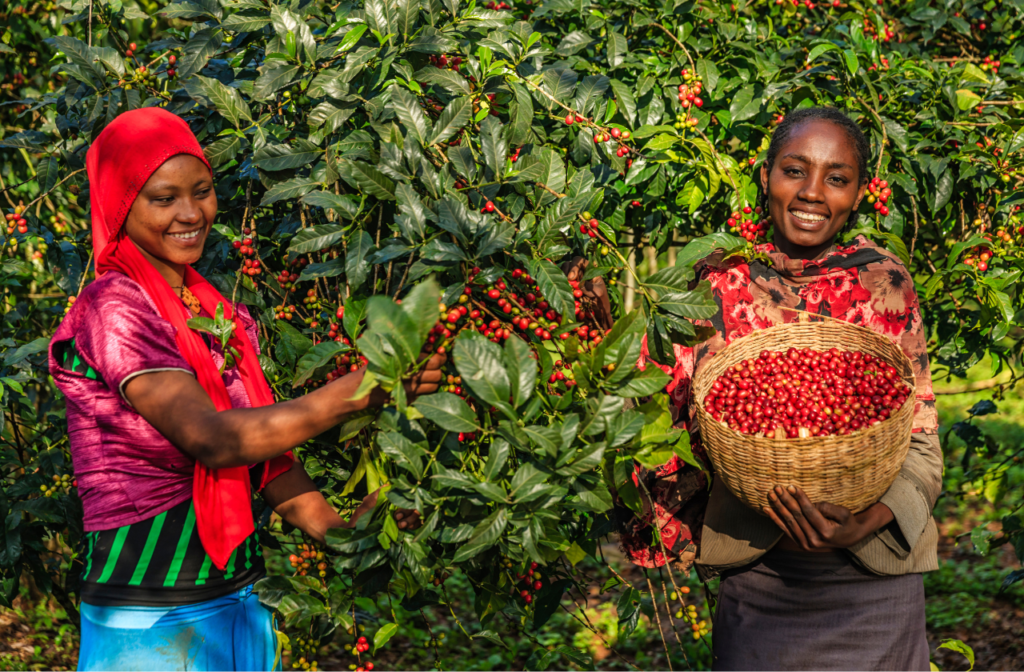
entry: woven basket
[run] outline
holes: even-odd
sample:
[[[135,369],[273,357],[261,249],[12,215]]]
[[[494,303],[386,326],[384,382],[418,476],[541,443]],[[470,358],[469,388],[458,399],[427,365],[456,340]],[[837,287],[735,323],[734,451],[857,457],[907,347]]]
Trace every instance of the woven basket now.
[[[812,502],[829,502],[859,512],[876,502],[895,480],[903,464],[909,448],[915,402],[913,370],[910,361],[899,347],[886,338],[866,328],[826,317],[824,322],[805,321],[774,326],[739,339],[714,356],[695,378],[694,385],[698,424],[703,443],[714,466],[716,475],[736,497],[759,513],[768,504],[767,492],[776,486],[794,485],[803,489]],[[758,357],[762,350],[784,351],[790,348],[809,348],[825,352],[833,347],[872,355],[894,366],[911,390],[903,406],[882,422],[845,435],[789,439],[778,439],[745,435],[714,419],[704,408],[704,400],[716,379],[737,362]]]

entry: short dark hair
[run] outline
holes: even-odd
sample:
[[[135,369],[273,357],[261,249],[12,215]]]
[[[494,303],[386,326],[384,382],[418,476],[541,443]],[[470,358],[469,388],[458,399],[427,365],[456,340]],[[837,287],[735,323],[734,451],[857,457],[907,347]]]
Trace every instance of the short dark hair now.
[[[830,107],[812,107],[798,109],[787,114],[775,130],[772,136],[765,163],[766,169],[770,175],[779,151],[788,141],[793,131],[804,122],[818,120],[833,123],[844,131],[853,145],[857,160],[859,184],[869,181],[868,164],[870,153],[870,145],[867,138],[856,122],[840,110]],[[762,192],[761,203],[764,212],[767,213],[767,194]],[[855,210],[847,221],[847,226],[853,225],[858,217]]]

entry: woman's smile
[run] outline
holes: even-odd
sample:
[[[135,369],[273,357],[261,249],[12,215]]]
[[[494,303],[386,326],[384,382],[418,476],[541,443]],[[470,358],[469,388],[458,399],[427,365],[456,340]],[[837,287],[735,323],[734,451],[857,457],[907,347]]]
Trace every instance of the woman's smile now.
[[[827,227],[830,218],[827,214],[814,212],[807,209],[789,208],[788,213],[792,218],[792,225],[797,228],[811,232],[815,232]]]
[[[207,227],[204,225],[189,231],[169,233],[167,235],[174,239],[176,244],[189,248],[203,245],[205,235],[200,235],[205,233]]]

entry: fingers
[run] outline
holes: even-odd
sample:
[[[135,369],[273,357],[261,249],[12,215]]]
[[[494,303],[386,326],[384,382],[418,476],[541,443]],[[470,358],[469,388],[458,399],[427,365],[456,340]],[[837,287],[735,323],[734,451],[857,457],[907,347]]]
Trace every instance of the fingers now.
[[[845,525],[853,515],[849,509],[841,506],[826,502],[820,502],[815,505],[824,517],[833,521],[841,525]]]
[[[439,354],[435,353],[430,355],[424,370],[441,369],[448,360],[447,354]],[[417,362],[422,362],[427,356],[421,354]]]
[[[563,271],[571,282],[572,281],[578,280],[583,274],[588,262],[585,258],[577,256],[573,258],[571,262],[563,266]]]
[[[806,522],[798,504],[788,492],[779,485],[773,490],[768,492],[768,498],[773,510],[785,525],[794,540],[806,550],[811,550],[810,540],[808,536],[808,531],[805,526]]]
[[[764,506],[762,509],[765,514],[779,527],[790,540],[796,541],[790,531],[788,527],[776,513],[771,506]]]
[[[400,530],[404,530],[411,531],[416,529],[422,525],[419,512],[418,510],[399,509],[394,516]]]

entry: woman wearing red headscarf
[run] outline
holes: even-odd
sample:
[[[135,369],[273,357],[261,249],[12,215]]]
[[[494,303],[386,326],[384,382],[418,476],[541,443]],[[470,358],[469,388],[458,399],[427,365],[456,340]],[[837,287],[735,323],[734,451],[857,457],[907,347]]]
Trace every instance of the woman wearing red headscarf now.
[[[217,210],[212,171],[194,135],[180,118],[156,107],[119,115],[97,138],[87,155],[97,279],[81,293],[50,345],[50,370],[66,397],[71,451],[83,505],[86,534],[82,583],[82,631],[79,669],[190,670],[270,669],[279,662],[270,611],[260,605],[251,587],[265,572],[249,503],[253,489],[284,519],[320,541],[331,527],[352,526],[359,515],[375,507],[377,493],[370,494],[347,523],[330,507],[289,451],[361,410],[386,401],[381,391],[354,400],[364,372],[356,371],[301,398],[276,405],[259,363],[256,325],[243,305],[233,306],[190,266],[199,260]],[[186,324],[192,316],[212,316],[220,304],[236,327],[231,344],[241,356],[221,374],[224,352]],[[413,395],[436,391],[443,359],[438,357],[405,388]],[[400,529],[419,524],[415,512],[399,512]]]

